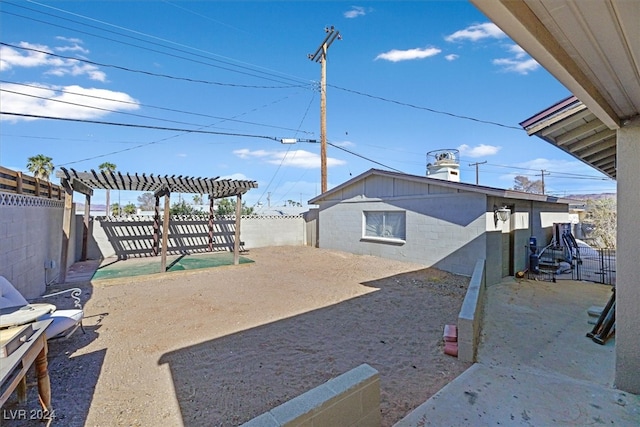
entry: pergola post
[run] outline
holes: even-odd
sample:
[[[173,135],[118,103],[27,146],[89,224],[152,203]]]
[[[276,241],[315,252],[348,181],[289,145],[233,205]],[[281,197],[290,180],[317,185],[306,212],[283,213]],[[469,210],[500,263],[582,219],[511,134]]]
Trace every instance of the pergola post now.
[[[155,205],[154,210],[155,210],[153,226],[153,241],[152,246],[153,244],[152,250],[153,256],[158,256],[158,251],[160,240],[159,236],[160,226],[160,206],[159,208],[160,201],[160,197],[156,195],[155,200]]]
[[[235,221],[235,225],[234,248],[234,265],[239,265],[239,257],[240,235],[240,229],[242,206],[242,198],[241,194],[237,194],[236,204]]]
[[[65,196],[63,218],[61,253],[60,262],[59,283],[65,283],[66,279],[69,248],[70,239],[73,199],[73,190],[69,182],[65,180],[62,184],[65,191]]]
[[[170,191],[166,189],[164,205],[163,222],[162,242],[161,257],[161,272],[166,272],[167,258],[168,237],[170,214]]]
[[[214,247],[214,228],[215,224],[214,207],[214,203],[215,199],[212,194],[209,194],[209,209],[208,232],[208,250],[213,253]]]
[[[84,216],[83,219],[83,235],[82,244],[81,261],[86,261],[87,260],[89,228],[90,216],[90,205],[91,195],[87,194],[85,196]]]

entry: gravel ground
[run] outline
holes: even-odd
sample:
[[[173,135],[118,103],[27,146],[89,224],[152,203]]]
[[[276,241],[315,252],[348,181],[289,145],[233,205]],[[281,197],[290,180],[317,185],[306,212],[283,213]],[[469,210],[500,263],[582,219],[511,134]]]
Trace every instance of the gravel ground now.
[[[69,340],[49,342],[49,362],[55,418],[51,424],[63,426],[236,426],[364,362],[381,372],[381,410],[384,427],[392,425],[465,370],[469,366],[443,353],[442,334],[444,324],[455,323],[469,279],[414,264],[307,247],[273,247],[252,249],[246,256],[256,262],[250,264],[82,284],[86,334],[78,330]],[[27,404],[18,404],[14,394],[2,409],[1,426],[43,425],[14,415],[24,408],[26,415],[38,409],[37,387],[32,386]],[[55,302],[61,308],[72,305],[72,300],[61,298]]]

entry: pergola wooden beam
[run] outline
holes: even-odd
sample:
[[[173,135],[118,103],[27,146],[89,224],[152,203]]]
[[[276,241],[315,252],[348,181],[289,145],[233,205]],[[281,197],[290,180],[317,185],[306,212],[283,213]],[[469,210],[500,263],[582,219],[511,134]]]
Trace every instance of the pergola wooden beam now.
[[[62,186],[65,190],[65,207],[63,223],[63,232],[59,280],[62,284],[66,279],[66,265],[68,261],[69,242],[73,196],[74,190],[86,195],[82,253],[85,260],[88,235],[90,200],[94,189],[136,191],[152,192],[156,198],[154,224],[154,240],[153,253],[157,256],[161,245],[161,270],[166,271],[166,259],[168,247],[168,236],[170,213],[170,196],[171,192],[186,193],[208,194],[210,202],[209,235],[209,248],[213,251],[213,204],[215,199],[237,196],[234,253],[234,264],[239,264],[241,202],[243,194],[253,188],[259,188],[256,181],[208,178],[177,176],[167,176],[122,173],[118,171],[100,171],[80,172],[62,167],[55,175],[61,179]],[[165,196],[162,240],[160,244],[159,231],[159,198]]]

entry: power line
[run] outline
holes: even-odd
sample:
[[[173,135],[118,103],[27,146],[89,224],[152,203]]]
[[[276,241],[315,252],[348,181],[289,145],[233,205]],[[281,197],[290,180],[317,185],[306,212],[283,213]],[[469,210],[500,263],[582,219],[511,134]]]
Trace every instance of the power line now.
[[[452,113],[427,107],[420,106],[374,95],[369,94],[362,92],[333,85],[330,85],[330,87],[358,95],[382,101],[420,110],[428,111],[437,114],[446,115],[455,118],[477,122],[515,130],[524,131],[521,127],[503,124],[498,122],[489,121],[467,116]]]
[[[156,120],[185,125],[190,125],[197,126],[197,124],[190,123],[162,118],[149,116],[133,113],[122,111],[115,110],[94,106],[76,103],[59,99],[43,97],[31,94],[22,93],[0,88],[0,92],[5,92],[38,99],[46,100],[50,102],[54,102],[86,108],[94,110],[102,111],[126,115],[142,118]]]
[[[354,152],[345,148],[330,142],[327,142],[327,144],[333,147],[346,152],[350,154],[368,161],[391,170],[401,173],[406,173],[402,171],[389,166],[362,155]],[[308,141],[306,142],[315,143],[319,143],[316,141]]]
[[[337,89],[358,95],[411,108],[427,111],[432,113],[446,115],[455,118],[477,122],[515,130],[524,131],[521,127],[514,126],[501,123],[458,114],[412,104],[366,93],[333,85],[328,85]],[[217,56],[226,57],[209,52],[179,43],[99,20],[33,1],[29,1],[30,3],[61,12],[126,31],[175,45]],[[11,5],[76,23],[116,34],[121,36],[135,39],[143,42],[157,45],[169,49],[177,50],[181,52],[196,56],[202,56],[153,42],[128,35],[124,35],[119,33],[72,20],[21,6],[5,1],[5,3]],[[218,84],[243,87],[272,88],[272,87],[226,84],[215,82],[207,82],[211,84]],[[248,69],[252,71],[256,70],[230,63],[206,57],[203,58],[220,62],[236,67]],[[134,45],[132,46],[152,51],[171,56],[175,56],[165,52],[157,51]],[[155,73],[143,72],[151,75],[157,75],[162,77],[175,78],[171,76],[161,75]],[[87,63],[109,67],[111,65],[95,63],[87,60]],[[128,70],[126,67],[112,66],[124,70]],[[293,87],[310,87],[306,84],[303,86],[290,86]],[[125,43],[118,40],[107,39],[120,43]],[[187,60],[192,60],[190,59],[177,56],[176,57]],[[206,83],[206,81],[202,81],[194,80],[195,82]],[[27,17],[17,15],[27,19],[34,19]],[[66,59],[81,60],[77,58],[69,58]],[[254,67],[259,68],[265,68],[249,64]],[[262,72],[265,74],[275,76],[274,74],[266,73]],[[0,10],[1,13],[9,13],[2,10]],[[89,34],[96,37],[102,37],[93,34]],[[138,70],[130,70],[136,72],[142,72]],[[280,75],[278,78],[287,78]],[[241,61],[233,60],[245,64],[247,64]],[[55,25],[46,22],[44,24]],[[254,78],[259,76],[252,75]],[[239,72],[235,70],[228,71]],[[212,65],[204,63],[204,65]]]
[[[34,85],[0,80],[1,83],[23,86],[43,90],[51,90],[56,92],[106,101],[138,106],[183,114],[234,122],[277,129],[299,132],[307,134],[313,134],[313,132],[271,125],[216,116],[163,107],[156,106],[135,102],[116,99],[59,89],[55,89]],[[82,104],[75,104],[68,101],[57,100],[19,92],[14,92],[0,87],[0,91],[2,91],[58,102],[67,103],[84,107],[131,115],[137,114],[114,110],[110,110]],[[274,103],[281,102],[289,98],[288,96],[274,102]],[[171,121],[162,119],[164,121]],[[149,117],[155,119],[157,118]]]
[[[96,124],[145,129],[191,133],[218,135],[239,137],[258,138],[278,141],[282,138],[262,135],[235,133],[212,131],[208,131],[197,129],[186,129],[147,125],[133,124],[112,122],[84,119],[79,119],[59,117],[20,113],[0,111],[0,114],[18,117],[47,119],[83,123]]]
[[[163,44],[124,34],[114,31],[34,9],[6,1],[3,3],[58,19],[112,34],[174,51],[216,62],[243,70],[247,70],[255,73],[259,73],[280,79],[276,80],[207,63],[146,47],[72,28],[46,21],[2,10],[0,12],[17,17],[51,26],[56,27],[102,39],[169,56],[222,69],[242,74],[274,81],[288,80],[298,82],[306,80],[293,76],[289,77],[287,74],[279,72],[268,72],[263,70],[273,71],[266,68],[240,61],[210,52],[154,36],[134,30],[97,20],[88,17],[45,5],[40,5],[52,9],[117,28],[133,33],[142,35],[146,37],[162,41],[196,51],[204,53],[208,55],[217,56],[237,62],[238,64],[175,48]],[[33,2],[35,5],[40,3]],[[255,68],[250,68],[248,65]]]
[[[285,155],[281,161],[278,167],[272,176],[269,182],[261,195],[253,206],[254,208],[259,203],[262,198],[268,191],[275,178],[283,163],[290,150],[291,146],[289,146]],[[306,118],[312,104],[315,98],[315,94],[314,92],[300,122],[299,127],[300,127]],[[297,151],[296,151],[293,158],[295,158]],[[281,184],[279,182],[277,185]]]
[[[545,170],[545,172],[549,172],[554,174],[559,174],[572,176],[578,178],[578,177],[598,179],[607,180],[611,180],[610,178],[600,177],[589,175],[577,174],[565,172],[561,172],[548,170]],[[529,168],[513,166],[514,165],[502,165],[487,163],[487,166],[491,166],[512,169],[530,171],[539,173],[540,169]],[[529,174],[530,177],[535,175]]]
[[[102,63],[86,59],[61,55],[39,49],[31,48],[23,46],[19,46],[4,42],[0,42],[1,45],[9,47],[48,55],[57,58],[64,59],[76,62],[81,62],[97,66],[117,69],[119,70],[174,80],[185,81],[193,83],[221,86],[257,89],[281,89],[306,87],[302,85],[276,86],[262,86],[227,83],[184,77],[180,77],[143,70],[135,69],[118,65]]]

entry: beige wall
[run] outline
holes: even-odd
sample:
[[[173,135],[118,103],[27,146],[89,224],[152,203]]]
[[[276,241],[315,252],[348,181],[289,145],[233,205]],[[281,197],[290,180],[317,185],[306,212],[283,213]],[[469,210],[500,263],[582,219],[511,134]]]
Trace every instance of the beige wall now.
[[[36,297],[44,293],[46,287],[45,283],[58,278],[60,251],[62,239],[62,233],[63,201],[31,196],[0,192],[0,275],[6,277],[27,299]],[[49,261],[55,261],[54,269],[45,268]]]
[[[367,364],[363,364],[301,395],[296,397],[245,423],[242,427],[281,427],[288,426],[329,427],[340,426],[363,427],[379,427],[381,423],[380,398],[380,381],[378,371]]]
[[[638,218],[640,213],[640,191],[638,187],[640,166],[640,118],[636,117],[632,122],[618,131],[617,140],[617,176],[618,190],[617,213],[618,217],[617,230],[617,258],[616,313],[616,367],[615,384],[617,388],[640,395],[640,270],[637,266],[640,262],[640,227]]]

